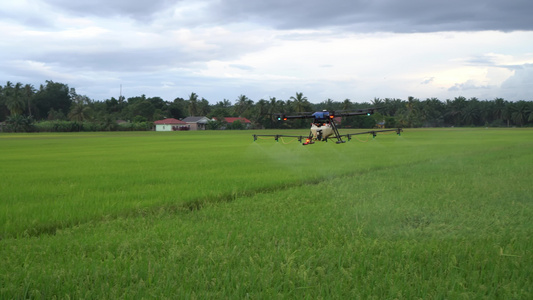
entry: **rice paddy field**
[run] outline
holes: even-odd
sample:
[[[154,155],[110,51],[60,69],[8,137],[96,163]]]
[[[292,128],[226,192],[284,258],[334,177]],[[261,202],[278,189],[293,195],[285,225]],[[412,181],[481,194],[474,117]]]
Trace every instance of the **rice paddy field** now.
[[[274,134],[280,131],[241,131],[0,134],[0,299],[219,299],[223,298],[280,299],[532,299],[533,293],[533,129],[449,128],[445,129],[407,129],[400,135],[361,136],[341,145],[330,142],[304,146],[293,140],[253,139],[252,134]],[[285,134],[305,134],[306,130],[281,132]]]

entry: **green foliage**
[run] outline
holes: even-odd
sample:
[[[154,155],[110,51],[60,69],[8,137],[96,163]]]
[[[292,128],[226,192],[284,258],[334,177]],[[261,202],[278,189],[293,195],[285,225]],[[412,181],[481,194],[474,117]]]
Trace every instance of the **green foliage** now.
[[[59,120],[66,121],[67,119],[65,114],[61,111],[57,111],[53,108],[49,110],[47,120],[51,120],[49,121],[55,120]]]
[[[356,117],[343,120],[341,126],[348,128],[374,128],[377,122],[386,121],[385,127],[405,127],[409,128],[426,127],[510,127],[514,126],[523,127],[533,126],[533,102],[523,100],[512,102],[499,98],[492,100],[480,100],[474,97],[468,99],[461,96],[443,101],[436,98],[430,98],[423,100],[410,96],[406,99],[376,98],[368,102],[356,103],[346,99],[340,102],[329,98],[318,103],[311,103],[303,93],[299,92],[285,100],[272,97],[268,100],[262,99],[255,101],[244,95],[239,95],[233,103],[226,99],[212,104],[206,99],[193,92],[185,99],[178,97],[171,101],[167,101],[159,97],[134,96],[126,99],[121,95],[118,100],[113,97],[100,101],[94,101],[86,96],[79,95],[65,84],[48,81],[37,90],[31,85],[19,83],[14,84],[8,81],[4,87],[0,86],[0,121],[5,120],[8,116],[17,114],[32,116],[36,121],[49,120],[68,120],[80,122],[92,121],[97,124],[113,124],[107,120],[124,120],[132,122],[150,122],[170,117],[182,119],[188,116],[206,116],[221,119],[225,117],[245,117],[251,121],[251,128],[285,129],[298,128],[309,128],[310,120],[300,119],[277,123],[276,113],[294,114],[325,110],[349,110],[378,107],[382,118],[372,121],[363,117]],[[110,130],[116,130],[119,126],[103,126]]]
[[[134,122],[122,123],[118,125],[118,130],[121,131],[149,131],[153,130],[154,125],[153,122],[148,122],[142,121],[140,122]]]
[[[38,91],[35,93],[33,101],[35,105],[36,109],[35,114],[37,119],[42,119],[47,118],[51,110],[57,111],[63,114],[63,115],[67,115],[69,111],[72,104],[72,100],[69,93],[69,89],[68,85],[51,81],[46,81],[46,85],[44,87],[42,84]]]
[[[19,115],[23,113],[26,104],[23,97],[23,90],[21,82],[14,85],[14,86],[8,81],[3,91],[4,104],[9,110],[11,115]]]
[[[16,114],[11,116],[10,116],[6,119],[5,124],[6,122],[6,131],[9,132],[33,132],[35,129],[34,125],[34,121],[32,117],[28,117]]]
[[[34,131],[39,132],[85,132],[108,131],[146,131],[153,130],[153,122],[135,122],[118,124],[114,121],[110,120],[98,123],[94,122],[89,122],[67,121],[55,120],[57,121],[43,121],[34,124]]]
[[[211,130],[216,130],[221,129],[225,125],[223,121],[219,120],[209,120],[206,125],[206,129]]]
[[[135,116],[133,119],[133,123],[136,123],[147,122],[147,118],[139,115]]]
[[[246,129],[246,125],[242,122],[239,120],[235,120],[235,121],[226,125],[226,129],[235,130],[242,130]]]

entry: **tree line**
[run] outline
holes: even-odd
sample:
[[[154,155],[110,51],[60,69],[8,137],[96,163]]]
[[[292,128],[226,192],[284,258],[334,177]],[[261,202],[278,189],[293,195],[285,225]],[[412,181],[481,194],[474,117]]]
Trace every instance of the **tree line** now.
[[[205,116],[222,120],[226,117],[243,117],[251,120],[253,128],[300,128],[309,126],[309,120],[296,120],[289,122],[277,122],[277,113],[293,114],[323,110],[351,110],[372,107],[379,108],[378,112],[369,117],[358,117],[341,120],[340,126],[347,128],[372,128],[378,123],[384,121],[387,127],[438,127],[463,126],[520,127],[533,125],[533,102],[524,100],[513,102],[498,98],[491,100],[481,100],[474,98],[457,97],[443,101],[433,97],[423,100],[412,97],[406,99],[386,98],[375,98],[368,102],[353,102],[349,99],[338,101],[327,99],[319,103],[311,103],[303,93],[296,93],[288,99],[283,100],[272,97],[255,101],[244,95],[238,96],[233,102],[227,99],[212,103],[192,92],[187,98],[178,97],[169,102],[159,97],[148,97],[144,95],[126,98],[121,96],[100,101],[95,101],[84,95],[79,95],[74,88],[69,88],[66,84],[48,81],[37,88],[29,84],[15,83],[8,82],[0,88],[0,120],[4,131],[100,131],[123,130],[152,130],[154,121],[166,118],[182,119],[188,116]],[[222,121],[211,121],[207,128],[213,129],[222,128]]]

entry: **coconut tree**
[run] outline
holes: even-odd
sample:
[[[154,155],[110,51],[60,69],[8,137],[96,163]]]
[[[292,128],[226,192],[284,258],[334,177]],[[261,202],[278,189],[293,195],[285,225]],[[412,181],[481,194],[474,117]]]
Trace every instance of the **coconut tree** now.
[[[375,107],[379,107],[383,105],[384,101],[382,99],[378,98],[374,98],[372,102],[372,105]]]
[[[73,121],[77,121],[81,122],[90,120],[91,118],[91,109],[89,105],[90,101],[89,97],[78,95],[73,95],[74,101],[68,114],[68,118]]]
[[[240,117],[244,116],[247,111],[253,106],[253,101],[251,100],[246,96],[241,94],[237,99],[235,105],[235,111],[236,115]]]
[[[329,98],[322,103],[322,104],[326,110],[330,111],[334,110],[335,106],[335,105],[334,101],[330,98]]]
[[[22,95],[22,84],[18,83],[14,85],[8,81],[4,89],[5,104],[9,111],[11,115],[18,115],[23,113],[25,107],[25,103]]]
[[[194,116],[198,115],[198,95],[195,93],[191,93],[190,97],[189,95],[188,106],[189,116]]]
[[[297,113],[305,112],[309,106],[309,103],[307,97],[303,96],[303,93],[296,93],[296,97],[292,96],[289,98],[293,101],[293,105]]]
[[[254,120],[263,127],[265,126],[268,121],[267,119],[269,114],[269,103],[267,100],[261,99],[256,103],[254,111],[255,113]]]
[[[302,113],[307,111],[311,109],[310,104],[307,99],[307,97],[303,96],[303,93],[296,93],[296,95],[289,98],[292,100],[292,106],[293,106],[296,113]],[[302,119],[303,120],[297,120],[296,123],[298,127],[303,127],[306,123],[307,125],[307,121]]]
[[[27,105],[29,116],[32,116],[31,105],[32,105],[31,102],[35,93],[35,88],[30,84],[26,84],[24,87],[23,93],[23,97]]]
[[[414,127],[420,123],[420,118],[419,120],[420,115],[419,111],[419,107],[418,107],[420,103],[419,99],[409,96],[406,104],[407,114],[407,123],[408,127]]]
[[[351,99],[345,99],[342,103],[342,110],[348,110],[352,109],[353,103],[349,100]]]

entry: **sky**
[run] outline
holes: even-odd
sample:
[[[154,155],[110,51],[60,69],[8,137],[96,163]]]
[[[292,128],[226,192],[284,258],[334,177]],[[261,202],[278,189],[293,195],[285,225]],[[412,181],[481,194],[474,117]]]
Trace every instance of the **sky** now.
[[[300,92],[311,102],[317,103],[330,99],[337,101],[369,102],[376,98],[437,98],[443,101],[461,96],[483,100],[502,98],[512,101],[533,99],[533,1],[527,0],[221,0],[3,0],[0,9],[0,84],[20,82],[38,87],[48,80],[63,83],[94,100],[145,95],[171,101],[178,97],[187,99],[192,92],[214,104],[225,99],[233,102],[242,94],[255,101],[274,97],[283,101]]]

